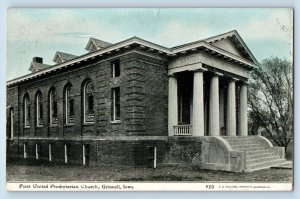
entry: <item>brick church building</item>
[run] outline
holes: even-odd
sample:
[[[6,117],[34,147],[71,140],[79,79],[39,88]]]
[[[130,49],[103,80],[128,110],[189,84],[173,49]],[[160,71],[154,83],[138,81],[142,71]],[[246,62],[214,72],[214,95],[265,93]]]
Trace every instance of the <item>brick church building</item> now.
[[[99,165],[108,164],[117,164],[137,166],[156,166],[172,164],[182,164],[197,165],[201,168],[239,172],[248,172],[265,168],[284,163],[284,148],[274,147],[270,141],[261,136],[248,136],[247,121],[247,82],[250,72],[257,67],[258,63],[237,32],[231,31],[220,35],[170,48],[164,47],[136,37],[113,44],[90,37],[86,46],[87,54],[77,56],[62,52],[56,52],[53,59],[54,65],[46,65],[41,57],[34,57],[29,67],[31,73],[7,82],[7,160],[32,163]]]

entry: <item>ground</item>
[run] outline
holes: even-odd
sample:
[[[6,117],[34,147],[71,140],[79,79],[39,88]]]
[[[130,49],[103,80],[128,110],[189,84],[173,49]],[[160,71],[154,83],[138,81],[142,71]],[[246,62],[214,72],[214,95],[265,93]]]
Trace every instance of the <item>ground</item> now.
[[[267,169],[249,173],[237,173],[218,171],[202,170],[198,168],[190,166],[163,166],[156,169],[137,167],[113,166],[109,165],[103,166],[98,166],[82,167],[84,166],[48,165],[31,166],[25,165],[17,165],[7,164],[7,181],[84,181],[183,181],[206,182],[208,181],[223,182],[292,182],[292,169]]]

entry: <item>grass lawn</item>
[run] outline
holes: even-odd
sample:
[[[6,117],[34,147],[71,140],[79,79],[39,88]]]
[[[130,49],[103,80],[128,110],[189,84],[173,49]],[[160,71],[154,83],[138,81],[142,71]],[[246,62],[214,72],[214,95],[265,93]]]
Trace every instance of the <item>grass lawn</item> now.
[[[237,173],[218,171],[203,170],[190,166],[163,166],[156,169],[136,167],[116,166],[96,166],[82,167],[84,166],[48,165],[31,166],[25,165],[17,165],[7,164],[7,181],[191,181],[206,182],[208,181],[223,182],[292,182],[292,169],[269,169],[248,173]]]

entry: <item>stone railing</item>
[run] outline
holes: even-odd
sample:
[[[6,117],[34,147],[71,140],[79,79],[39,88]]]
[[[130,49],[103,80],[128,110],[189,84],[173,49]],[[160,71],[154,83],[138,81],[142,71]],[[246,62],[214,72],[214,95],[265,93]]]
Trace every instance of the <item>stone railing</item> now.
[[[192,134],[192,125],[175,125],[174,128],[174,136],[191,136]]]

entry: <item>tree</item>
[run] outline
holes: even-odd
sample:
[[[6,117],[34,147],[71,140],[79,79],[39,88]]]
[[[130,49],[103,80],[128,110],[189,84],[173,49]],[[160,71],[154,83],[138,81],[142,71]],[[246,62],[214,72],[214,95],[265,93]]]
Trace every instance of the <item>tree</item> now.
[[[293,73],[292,64],[287,60],[276,58],[264,59],[261,65],[251,73],[251,78],[249,86],[249,104],[250,108],[249,117],[249,126],[250,134],[257,134],[258,131],[261,131],[263,135],[270,139],[273,143],[286,149],[292,139],[293,125]]]

